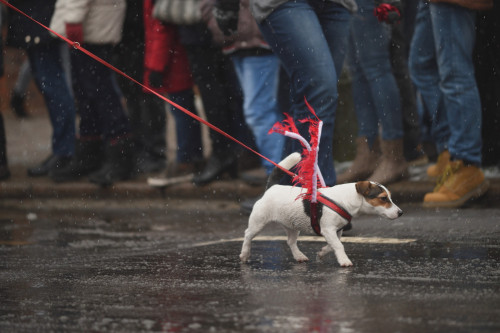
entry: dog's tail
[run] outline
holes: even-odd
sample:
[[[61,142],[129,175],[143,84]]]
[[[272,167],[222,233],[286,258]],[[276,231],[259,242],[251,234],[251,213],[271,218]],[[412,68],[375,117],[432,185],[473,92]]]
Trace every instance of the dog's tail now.
[[[298,163],[300,162],[301,158],[301,154],[297,152],[291,154],[284,159],[279,163],[279,167],[280,166],[288,170],[289,170]],[[284,171],[277,167],[275,167],[269,177],[267,183],[266,190],[272,186],[280,183],[281,178],[286,175],[287,175]]]

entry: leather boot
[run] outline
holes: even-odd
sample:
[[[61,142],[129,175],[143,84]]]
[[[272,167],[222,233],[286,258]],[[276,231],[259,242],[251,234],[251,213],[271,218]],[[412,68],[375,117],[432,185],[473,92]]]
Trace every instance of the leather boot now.
[[[375,170],[380,155],[379,138],[376,139],[371,150],[366,137],[358,137],[356,140],[356,156],[350,168],[338,176],[337,181],[338,184],[353,182],[367,179]]]
[[[89,181],[104,187],[105,186],[110,186],[117,181],[130,179],[133,175],[134,166],[132,141],[127,138],[121,138],[107,144],[105,152],[105,159],[101,168],[93,173],[89,175]]]
[[[102,140],[78,140],[76,143],[75,154],[70,161],[64,168],[52,170],[49,174],[49,177],[56,182],[64,182],[73,181],[85,176],[98,169],[102,165],[103,153],[103,144]]]
[[[448,150],[444,150],[438,156],[436,164],[429,166],[427,170],[427,174],[430,180],[437,180],[444,172],[446,168],[450,162],[450,155]]]
[[[382,154],[379,160],[378,165],[373,173],[369,178],[369,180],[377,182],[386,185],[409,177],[408,165],[404,157],[403,148],[403,139],[398,139],[394,140],[381,140],[381,148]]]
[[[479,197],[485,193],[489,187],[489,183],[485,178],[483,173],[478,167],[471,165],[464,165],[463,161],[457,160],[449,163],[433,192],[425,194],[423,207],[437,207],[456,208],[461,206],[470,199]]]
[[[238,166],[236,157],[234,155],[224,156],[218,156],[213,153],[211,157],[210,157],[206,166],[201,173],[193,178],[193,183],[198,186],[204,185],[209,183],[215,180],[219,180],[227,172],[231,178],[236,178],[238,174]]]
[[[28,176],[33,177],[38,177],[50,175],[50,173],[60,170],[66,167],[70,161],[71,161],[72,157],[66,156],[62,156],[51,154],[50,156],[37,166],[30,168],[27,171]]]

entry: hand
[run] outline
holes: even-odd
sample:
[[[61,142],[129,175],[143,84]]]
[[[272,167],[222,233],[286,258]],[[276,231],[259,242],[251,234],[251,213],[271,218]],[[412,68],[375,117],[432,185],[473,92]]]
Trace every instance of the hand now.
[[[83,25],[80,23],[66,23],[66,32],[67,38],[75,42],[82,44],[84,39],[83,36]]]
[[[382,1],[379,3],[376,2],[376,6],[374,10],[374,15],[378,18],[379,22],[384,22],[390,24],[400,23],[399,22],[401,18],[401,5],[400,1],[388,1],[384,2]]]
[[[151,71],[151,72],[149,75],[149,83],[151,87],[156,88],[162,88],[163,86],[163,73],[158,71]]]
[[[238,12],[232,11],[224,11],[214,6],[213,13],[214,18],[215,18],[220,30],[222,31],[225,36],[230,36],[237,32],[238,24]]]

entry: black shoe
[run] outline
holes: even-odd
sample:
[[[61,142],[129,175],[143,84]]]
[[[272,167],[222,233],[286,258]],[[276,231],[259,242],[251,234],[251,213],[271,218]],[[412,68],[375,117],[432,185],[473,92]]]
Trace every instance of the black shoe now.
[[[39,165],[29,169],[27,172],[30,177],[34,177],[47,176],[51,172],[55,170],[64,168],[70,161],[72,157],[65,156],[61,156],[52,154],[45,160]]]
[[[247,171],[241,173],[240,178],[240,179],[244,181],[248,184],[252,186],[264,186],[267,184],[268,176],[265,169],[262,167],[259,168]]]
[[[28,114],[25,109],[24,104],[25,97],[17,93],[12,93],[11,99],[10,101],[10,105],[14,112],[16,116],[20,118],[24,118],[28,117]]]
[[[212,155],[209,160],[206,166],[201,173],[193,178],[193,183],[199,186],[207,184],[215,180],[219,180],[227,172],[231,178],[236,178],[238,173],[238,169],[237,160],[235,156],[229,156],[222,158]]]
[[[130,179],[134,174],[133,170],[134,168],[131,141],[126,139],[122,139],[113,144],[108,144],[106,151],[104,163],[100,169],[89,175],[89,181],[104,187],[110,186],[117,181]]]
[[[7,165],[1,165],[0,168],[0,180],[5,180],[9,178],[10,178],[10,171]]]
[[[140,152],[136,158],[135,167],[137,172],[147,174],[160,172],[166,169],[166,156],[154,156],[153,154],[146,152]]]
[[[76,144],[75,154],[69,163],[63,168],[54,169],[49,172],[49,177],[56,182],[67,182],[76,180],[97,170],[101,167],[103,158],[103,144],[101,140],[84,141],[78,140]]]

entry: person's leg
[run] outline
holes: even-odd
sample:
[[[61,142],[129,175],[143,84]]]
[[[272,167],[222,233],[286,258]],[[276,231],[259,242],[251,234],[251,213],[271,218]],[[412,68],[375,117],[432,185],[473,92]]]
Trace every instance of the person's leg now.
[[[226,133],[231,134],[232,121],[234,116],[232,113],[232,105],[237,97],[232,92],[234,89],[228,81],[227,71],[232,69],[232,64],[227,57],[223,55],[219,48],[208,46],[203,46],[199,47],[187,46],[186,48],[194,81],[199,89],[206,117],[209,122]],[[233,142],[224,136],[210,129],[210,135],[212,152],[207,164],[200,174],[193,177],[193,182],[198,185],[206,184],[217,179],[225,173],[229,173],[231,177],[237,177],[237,159]]]
[[[353,99],[354,109],[356,116],[358,128],[358,137],[365,137],[369,147],[373,147],[375,140],[378,136],[379,132],[378,116],[375,110],[374,102],[372,98],[370,84],[363,72],[363,69],[361,63],[360,51],[358,47],[359,42],[356,41],[354,37],[353,31],[352,30],[349,40],[348,64],[351,76],[351,87]]]
[[[78,60],[78,71],[75,81],[80,88],[81,92],[80,96],[86,100],[87,105],[80,105],[86,109],[84,113],[80,110],[82,116],[80,129],[81,135],[94,133],[94,135],[101,133],[106,143],[106,152],[104,162],[100,169],[88,176],[90,181],[102,186],[107,186],[116,181],[131,178],[133,171],[133,156],[130,126],[121,101],[121,94],[113,73],[110,69],[92,59],[84,54],[74,53]],[[87,50],[106,60],[111,57],[112,45],[85,45]],[[95,124],[98,130],[89,129],[90,124]],[[85,120],[85,127],[81,124]]]
[[[53,43],[55,44],[28,50],[28,55],[35,80],[44,98],[49,114],[53,129],[52,142],[52,149],[54,154],[60,156],[71,156],[74,154],[75,124],[76,111],[73,99],[66,81],[61,59],[60,52],[59,43]]]
[[[359,89],[353,90],[354,100],[365,100],[368,105],[362,109],[363,113],[358,115],[358,119],[370,119],[369,113],[375,112],[377,116],[376,124],[367,124],[374,130],[377,123],[382,125],[382,140],[389,140],[401,139],[403,135],[402,117],[399,92],[391,67],[389,50],[390,36],[389,25],[381,24],[373,14],[374,4],[373,0],[358,0],[359,11],[354,16],[352,24],[352,33],[354,45],[354,50],[357,61],[356,79],[364,75],[364,85]],[[358,81],[353,79],[353,86],[357,85]]]
[[[474,74],[472,55],[475,39],[475,12],[459,6],[432,3],[429,6],[435,44],[441,89],[450,131],[450,138],[448,144],[450,160],[434,191],[425,195],[424,200],[424,206],[431,207],[458,207],[466,203],[469,199],[479,197],[487,191],[489,184],[480,168],[481,164],[481,112],[480,101]]]
[[[208,121],[226,133],[230,133],[232,115],[230,113],[229,105],[231,97],[229,93],[226,83],[225,67],[233,65],[225,59],[225,57],[219,49],[215,47],[186,47],[193,77],[194,80],[200,92],[206,116]],[[216,132],[211,130],[210,135],[213,152],[222,156],[226,156],[231,145],[230,140]]]
[[[265,56],[233,56],[232,60],[242,88],[244,101],[243,108],[246,122],[254,134],[255,140],[260,153],[266,157],[277,163],[281,160],[284,140],[284,136],[276,133],[268,135],[268,133],[275,123],[282,119],[277,102],[277,93],[278,89],[280,65],[279,60],[275,55],[269,55]],[[266,160],[262,160],[262,164],[269,175],[274,168],[274,165]]]
[[[431,18],[429,10],[429,4],[420,2],[416,19],[416,23],[410,49],[409,66],[411,78],[420,93],[424,108],[429,113],[431,121],[431,133],[436,145],[437,152],[440,153],[448,149],[448,141],[450,137],[450,131],[442,94],[439,85],[439,73],[437,63],[434,38],[433,35]]]
[[[28,169],[28,175],[33,177],[42,176],[46,176],[55,170],[60,169],[67,165],[75,151],[75,117],[76,112],[73,98],[70,93],[70,90],[65,80],[65,76],[61,62],[59,42],[54,42],[53,44],[36,47],[28,49],[27,52],[30,64],[35,81],[44,99],[49,115],[53,131],[52,136],[52,154],[40,164],[34,167]]]
[[[80,95],[75,98],[82,99],[79,110],[82,117],[82,122],[85,121],[80,130],[82,136],[101,134],[105,140],[110,140],[126,136],[131,132],[128,120],[121,102],[119,89],[116,82],[113,71],[84,54],[80,53],[73,53],[77,75],[74,79],[80,91]],[[104,59],[109,59],[112,51],[112,47],[107,45],[86,45],[87,50]]]
[[[475,165],[481,166],[481,109],[480,100],[474,73],[474,68],[472,56],[476,34],[475,30],[476,12],[459,6],[444,4],[430,4],[430,11],[440,79],[440,88],[443,95],[450,133],[448,144],[449,151],[452,159],[463,160]]]
[[[200,123],[196,120],[183,112],[172,106],[171,111],[175,119],[176,134],[177,140],[177,163],[189,163],[198,162],[203,159],[203,148],[202,144]],[[194,101],[194,94],[192,89],[191,89],[169,94],[170,99],[175,103],[196,114],[196,109]]]
[[[356,155],[350,167],[337,177],[337,184],[353,182],[367,179],[377,167],[380,155],[380,151],[378,135],[378,119],[377,114],[374,110],[373,101],[371,97],[369,83],[363,73],[358,52],[352,31],[348,43],[348,64],[351,77],[351,87],[353,99],[354,109],[356,116],[358,128],[358,136],[356,139]]]
[[[323,122],[323,129],[319,148],[318,163],[327,185],[334,185],[336,181],[335,171],[333,165],[332,141],[336,107],[338,97],[337,84],[341,64],[340,59],[345,48],[345,43],[348,32],[350,15],[345,8],[334,3],[321,1],[290,1],[280,6],[260,24],[260,28],[265,38],[281,61],[283,66],[290,78],[292,93],[292,104],[291,113],[296,120],[312,117],[304,101],[304,97],[310,103],[318,116]],[[297,123],[299,130],[304,137],[309,138],[308,126]],[[294,150],[301,150],[300,144],[293,142]],[[310,2],[314,3],[315,7],[310,6]]]

